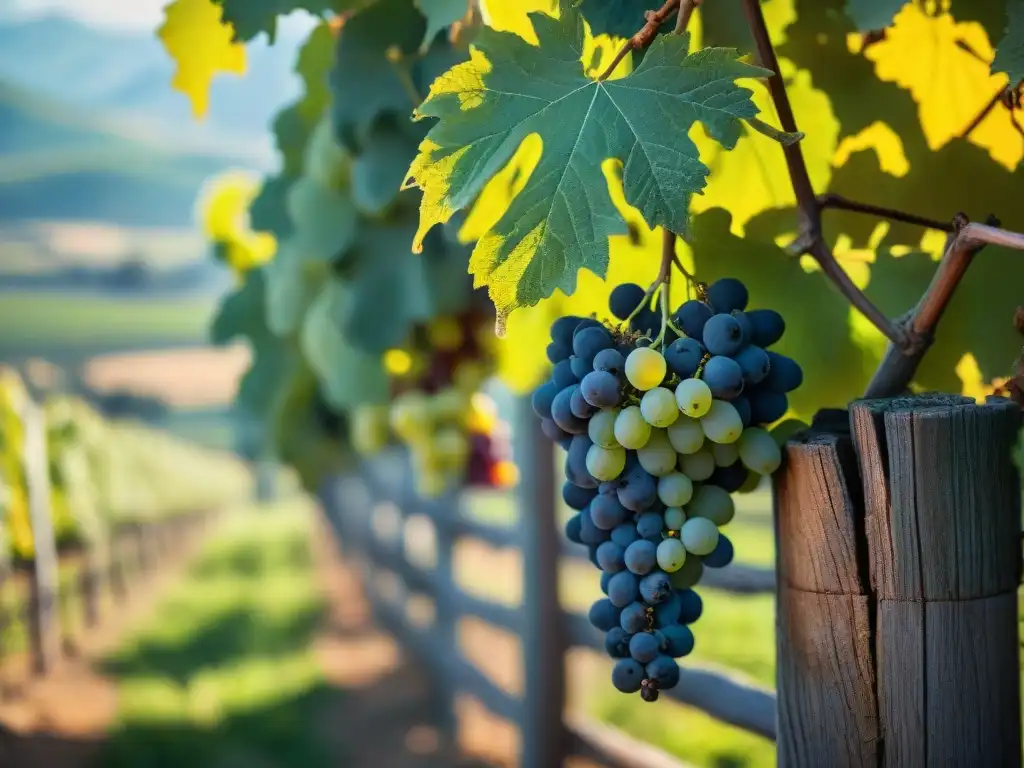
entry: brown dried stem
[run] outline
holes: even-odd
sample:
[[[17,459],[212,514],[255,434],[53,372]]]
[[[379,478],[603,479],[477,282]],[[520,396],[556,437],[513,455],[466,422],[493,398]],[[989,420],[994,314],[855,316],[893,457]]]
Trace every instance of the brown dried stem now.
[[[668,0],[656,11],[647,11],[645,16],[646,22],[644,26],[623,44],[605,71],[598,77],[599,81],[607,80],[629,52],[647,47],[651,43],[660,27],[680,6],[681,2],[684,7],[689,5],[696,6],[700,0]],[[687,14],[692,15],[693,9],[691,7]]]

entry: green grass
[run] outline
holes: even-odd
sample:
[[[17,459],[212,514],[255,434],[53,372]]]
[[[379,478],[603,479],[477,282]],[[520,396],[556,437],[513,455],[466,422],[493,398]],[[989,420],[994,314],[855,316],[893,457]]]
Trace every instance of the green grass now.
[[[0,302],[0,349],[75,348],[105,348],[126,345],[173,343],[204,343],[207,337],[207,328],[214,309],[213,298],[194,299],[116,298],[54,292],[4,293]]]
[[[309,543],[310,510],[305,502],[290,502],[275,510],[257,510],[241,515],[221,537],[208,546],[185,580],[156,612],[153,622],[106,661],[104,671],[116,679],[119,690],[119,721],[97,764],[103,768],[181,768],[220,768],[282,765],[318,768],[336,765],[316,720],[335,693],[325,684],[310,646],[322,608],[315,587]]]

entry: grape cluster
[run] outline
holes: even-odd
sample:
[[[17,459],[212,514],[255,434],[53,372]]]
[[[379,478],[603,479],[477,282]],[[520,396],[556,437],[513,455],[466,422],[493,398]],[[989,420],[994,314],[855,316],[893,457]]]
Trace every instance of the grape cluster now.
[[[786,325],[777,311],[747,308],[748,291],[740,281],[727,277],[702,290],[702,296],[678,306],[665,333],[660,333],[661,316],[645,306],[648,294],[637,284],[620,285],[610,295],[610,311],[629,328],[621,332],[592,318],[564,316],[553,323],[547,354],[554,366],[552,378],[535,391],[532,402],[545,434],[566,449],[563,501],[578,512],[567,524],[567,538],[588,547],[591,561],[602,571],[601,586],[605,596],[590,608],[590,623],[605,633],[606,652],[615,660],[612,684],[623,693],[639,692],[645,701],[657,701],[659,691],[674,687],[680,678],[677,659],[690,653],[695,641],[689,626],[701,616],[702,600],[693,589],[706,567],[721,568],[733,561],[733,545],[719,530],[734,518],[733,492],[751,488],[781,465],[781,450],[764,426],[780,419],[788,408],[787,394],[802,383],[802,370],[794,360],[766,349],[780,340]]]
[[[500,421],[493,401],[478,390],[494,368],[493,320],[484,313],[472,311],[453,316],[440,316],[416,328],[408,349],[392,351],[393,398],[389,405],[361,405],[352,414],[350,436],[354,448],[362,455],[371,456],[386,446],[392,434],[409,449],[419,495],[435,498],[455,486],[505,488],[517,480],[506,424]]]

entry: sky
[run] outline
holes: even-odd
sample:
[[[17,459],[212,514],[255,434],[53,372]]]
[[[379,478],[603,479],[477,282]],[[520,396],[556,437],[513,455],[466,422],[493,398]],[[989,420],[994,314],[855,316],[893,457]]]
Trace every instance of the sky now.
[[[156,29],[162,19],[162,10],[169,0],[0,0],[0,19],[4,18],[45,15],[54,13],[69,16],[91,26],[130,31],[144,31]],[[312,21],[307,14],[297,13],[279,23],[280,35],[286,38],[303,34],[311,25]]]

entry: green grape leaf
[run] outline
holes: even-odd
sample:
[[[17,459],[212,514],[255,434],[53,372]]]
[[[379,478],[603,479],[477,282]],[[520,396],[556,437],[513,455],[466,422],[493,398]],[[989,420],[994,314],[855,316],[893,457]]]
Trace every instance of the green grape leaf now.
[[[992,72],[1003,72],[1008,73],[1011,83],[1016,84],[1024,79],[1024,0],[1007,0],[1007,9],[1008,23],[1004,35],[996,48],[995,56],[992,65]]]
[[[240,381],[235,400],[236,405],[245,412],[262,418],[269,415],[296,361],[296,353],[294,346],[268,333],[264,332],[252,339],[252,362]]]
[[[358,214],[347,190],[329,190],[310,177],[304,176],[293,184],[287,194],[287,209],[294,226],[293,243],[305,262],[331,262],[338,258],[353,245],[358,233]]]
[[[583,0],[579,4],[579,10],[588,23],[594,35],[606,34],[628,39],[645,25],[645,12],[649,10],[657,10],[661,3],[656,0]],[[664,22],[663,29],[674,23],[674,14],[669,21]]]
[[[740,238],[731,231],[731,215],[723,209],[714,208],[694,216],[692,242],[695,274],[698,279],[710,283],[722,277],[736,277],[749,287],[749,307],[774,309],[783,315],[787,327],[782,339],[773,349],[798,361],[804,370],[805,385],[790,394],[790,405],[798,417],[808,420],[823,405],[842,406],[862,392],[865,378],[864,353],[852,341],[850,331],[850,308],[822,273],[807,273],[798,261],[772,241],[772,214],[763,214],[747,223],[747,236]]]
[[[266,274],[266,325],[273,334],[283,337],[295,334],[301,326],[302,319],[329,273],[329,265],[323,262],[311,263],[302,259],[302,253],[289,238],[281,242],[275,258],[264,267]]]
[[[304,85],[304,94],[297,107],[303,118],[311,125],[319,121],[330,103],[330,93],[327,81],[328,76],[334,63],[335,47],[335,38],[329,24],[323,23],[314,28],[300,49],[297,57],[295,71]]]
[[[350,9],[358,4],[353,0],[215,0],[223,7],[223,20],[233,25],[235,41],[249,42],[261,33],[266,33],[271,44],[276,41],[277,16],[286,16],[297,10],[304,10],[314,15],[322,15],[328,12],[338,12]]]
[[[410,137],[408,127],[405,131],[388,116],[379,120],[363,143],[361,150],[353,159],[351,173],[351,194],[356,207],[364,213],[375,216],[383,213],[394,201],[400,192],[408,167],[417,154],[417,141]]]
[[[846,0],[846,13],[856,26],[858,31],[865,32],[884,29],[892,24],[894,17],[908,0]]]
[[[353,133],[360,136],[368,130],[380,113],[390,111],[405,115],[410,114],[415,104],[415,99],[409,88],[409,58],[415,55],[423,40],[426,22],[410,0],[379,0],[346,21],[338,37],[334,67],[329,74],[329,84],[333,98],[332,113],[335,129],[340,137]],[[399,61],[389,60],[389,51],[399,54]]]
[[[439,32],[462,19],[467,15],[469,6],[468,0],[416,0],[416,5],[426,19],[426,28],[421,47],[427,49]]]
[[[442,228],[430,234],[425,242],[423,252],[420,257],[423,262],[427,292],[431,302],[430,317],[459,314],[471,305],[472,282],[468,274],[470,251],[468,247],[450,238]]]
[[[244,274],[243,283],[231,293],[225,296],[211,322],[210,337],[212,343],[219,346],[228,344],[240,337],[251,337],[264,329],[264,315],[265,277],[261,269],[253,269]]]
[[[303,172],[305,148],[314,127],[305,120],[299,108],[300,101],[279,111],[273,120],[272,129],[278,151],[282,158],[282,173],[289,176],[300,176]]]
[[[259,192],[250,205],[249,209],[250,223],[253,230],[270,233],[280,240],[291,233],[293,226],[287,212],[286,201],[288,191],[295,180],[283,174],[265,177]]]
[[[526,137],[538,133],[544,145],[538,165],[491,232],[478,243],[470,265],[478,286],[487,285],[500,315],[535,304],[559,289],[572,294],[580,268],[604,276],[608,265],[608,236],[627,233],[626,221],[611,199],[601,165],[610,157],[624,162],[623,182],[626,202],[639,209],[647,224],[687,232],[690,196],[703,190],[708,172],[687,132],[699,121],[710,136],[727,148],[735,145],[741,133],[741,121],[758,115],[749,90],[736,85],[737,78],[766,76],[766,70],[741,62],[730,49],[708,49],[689,55],[687,35],[662,35],[653,42],[640,66],[625,78],[600,82],[585,77],[581,62],[585,34],[582,16],[563,0],[559,20],[538,13],[530,15],[540,48],[513,34],[482,28],[474,44],[480,55],[444,74],[435,84],[417,115],[438,118],[409,173],[412,183],[424,190],[417,246],[426,231],[472,203],[490,178],[503,168]]]
[[[345,285],[339,280],[328,280],[305,316],[300,335],[300,346],[307,361],[321,382],[325,398],[332,407],[343,411],[362,404],[385,404],[389,396],[389,380],[379,354],[365,351],[350,343],[334,320],[337,304],[347,301]]]

